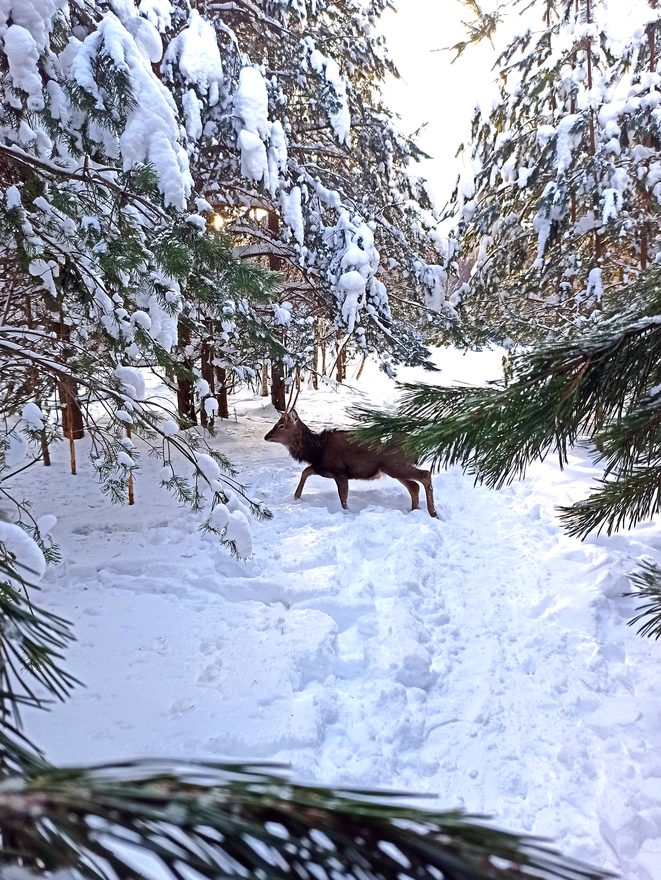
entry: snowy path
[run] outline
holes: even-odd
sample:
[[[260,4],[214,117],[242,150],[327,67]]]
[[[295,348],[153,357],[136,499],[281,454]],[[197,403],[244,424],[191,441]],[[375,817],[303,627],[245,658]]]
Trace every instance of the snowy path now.
[[[54,467],[42,509],[55,513],[66,562],[44,584],[46,604],[74,621],[78,640],[69,653],[70,667],[88,686],[48,716],[30,718],[30,730],[55,761],[74,762],[140,755],[267,758],[290,763],[297,778],[438,794],[441,804],[496,816],[499,825],[554,837],[566,852],[621,872],[627,880],[661,880],[661,646],[640,639],[624,625],[633,610],[620,574],[633,567],[632,555],[661,555],[661,528],[650,526],[631,535],[581,544],[561,534],[552,507],[585,492],[589,470],[578,456],[564,475],[551,464],[539,466],[531,479],[498,493],[477,487],[457,470],[435,476],[434,485],[441,521],[431,520],[423,510],[407,514],[407,493],[395,482],[351,483],[348,514],[341,511],[333,483],[311,478],[300,503],[291,498],[301,469],[280,448],[261,442],[274,414],[258,400],[238,404],[243,418],[220,429],[219,444],[240,467],[254,497],[265,498],[277,516],[254,527],[255,556],[247,563],[232,561],[162,492],[138,483],[138,504],[132,509],[112,508],[84,482],[64,478],[62,462]],[[340,413],[347,399],[328,392],[303,400],[298,410],[315,426],[329,423],[331,409]],[[44,479],[33,468],[25,479]]]

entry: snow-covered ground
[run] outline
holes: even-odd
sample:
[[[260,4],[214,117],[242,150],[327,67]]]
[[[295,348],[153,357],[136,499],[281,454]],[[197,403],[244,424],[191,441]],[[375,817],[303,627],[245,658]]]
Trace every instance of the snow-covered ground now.
[[[341,510],[334,483],[313,476],[298,503],[292,495],[302,469],[281,446],[262,442],[276,415],[266,400],[246,395],[231,399],[237,417],[219,426],[216,443],[239,468],[252,496],[268,503],[274,520],[253,524],[254,555],[247,563],[234,560],[196,528],[196,518],[157,487],[157,465],[145,458],[133,508],[110,507],[80,462],[80,477],[68,477],[65,449],[59,451],[49,472],[38,466],[22,473],[20,487],[35,498],[35,514],[55,513],[64,563],[46,574],[40,601],[73,622],[78,639],[68,653],[68,667],[85,682],[68,703],[29,717],[29,731],[55,762],[76,763],[131,756],[274,759],[289,764],[297,779],[396,789],[438,795],[437,805],[493,815],[501,826],[552,837],[566,853],[619,872],[628,880],[661,880],[661,645],[639,638],[625,623],[634,614],[624,575],[641,555],[661,559],[661,523],[643,525],[632,533],[579,542],[562,534],[553,507],[585,495],[595,475],[586,452],[578,450],[563,473],[552,460],[535,466],[526,480],[497,493],[477,486],[457,469],[434,476],[439,521],[422,510],[408,513],[408,493],[394,480],[350,484],[349,513]],[[355,392],[327,390],[301,394],[297,412],[314,428],[342,423]],[[443,352],[441,381],[498,376],[499,353],[465,356]],[[369,366],[360,382],[360,392],[377,405],[393,398],[393,386]]]

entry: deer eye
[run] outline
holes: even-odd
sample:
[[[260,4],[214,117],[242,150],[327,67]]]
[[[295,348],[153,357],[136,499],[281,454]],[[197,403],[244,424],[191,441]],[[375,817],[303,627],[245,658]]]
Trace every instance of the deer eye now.
[[[282,430],[286,427],[284,425],[280,425],[279,428],[281,430]]]

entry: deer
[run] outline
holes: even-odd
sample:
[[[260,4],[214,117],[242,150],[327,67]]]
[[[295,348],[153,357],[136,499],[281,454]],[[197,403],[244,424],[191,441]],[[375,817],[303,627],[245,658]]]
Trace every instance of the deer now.
[[[420,492],[419,482],[425,490],[427,509],[431,517],[437,517],[433,495],[431,472],[418,467],[406,450],[402,440],[394,440],[378,445],[369,444],[356,439],[349,430],[328,429],[316,434],[300,419],[295,409],[283,413],[275,425],[264,437],[265,441],[283,444],[296,461],[307,463],[294,494],[295,499],[299,500],[308,477],[315,475],[333,479],[336,483],[342,508],[348,511],[348,484],[350,479],[372,480],[386,474],[402,483],[410,494],[412,510],[418,509]]]

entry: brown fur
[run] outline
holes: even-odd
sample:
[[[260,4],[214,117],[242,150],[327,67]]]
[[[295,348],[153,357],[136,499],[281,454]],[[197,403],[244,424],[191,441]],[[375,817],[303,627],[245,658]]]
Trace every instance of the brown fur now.
[[[342,507],[347,510],[348,484],[349,479],[372,480],[384,474],[398,480],[405,486],[411,497],[412,509],[417,509],[419,500],[419,481],[425,490],[428,511],[431,517],[436,517],[430,471],[418,468],[405,451],[400,443],[392,442],[375,447],[354,439],[349,431],[325,430],[320,433],[312,432],[293,411],[283,414],[274,427],[264,437],[265,441],[282,443],[295,459],[308,465],[304,470],[295,493],[295,498],[299,499],[308,476],[317,475],[335,480]]]

